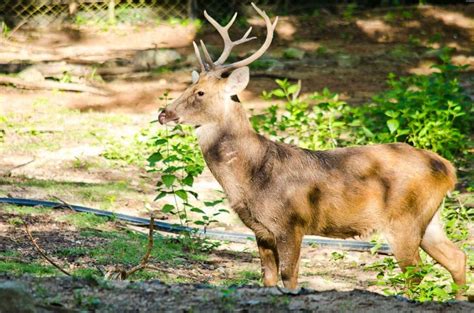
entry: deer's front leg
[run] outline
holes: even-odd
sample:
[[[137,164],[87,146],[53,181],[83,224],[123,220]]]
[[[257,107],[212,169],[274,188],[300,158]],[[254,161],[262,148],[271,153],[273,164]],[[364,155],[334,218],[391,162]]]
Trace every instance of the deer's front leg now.
[[[277,236],[277,248],[280,264],[280,270],[283,283],[285,288],[292,289],[297,289],[297,284],[298,274],[299,268],[300,252],[303,235],[303,233],[300,229],[296,228],[289,228],[287,233]]]
[[[278,266],[279,262],[277,249],[274,240],[270,240],[263,238],[257,236],[257,243],[260,257],[261,261],[261,265],[263,277],[263,282],[265,287],[269,287],[277,285],[278,279]]]

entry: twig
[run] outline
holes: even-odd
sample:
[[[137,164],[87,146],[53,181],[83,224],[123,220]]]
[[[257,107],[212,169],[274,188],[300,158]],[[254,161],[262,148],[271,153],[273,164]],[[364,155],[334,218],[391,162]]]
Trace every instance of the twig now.
[[[151,265],[146,265],[145,268],[153,270],[170,274],[175,275],[177,275],[178,274],[175,270],[171,270],[163,268],[161,268]],[[190,275],[181,273],[179,273],[179,275],[187,278],[194,279],[194,277]]]
[[[10,177],[12,175],[12,171],[13,171],[19,168],[26,166],[31,163],[35,161],[35,158],[32,159],[24,163],[17,165],[13,167],[6,171],[5,176]]]
[[[62,268],[46,255],[46,254],[38,245],[32,235],[29,229],[27,222],[23,219],[22,219],[25,229],[26,232],[28,237],[37,251],[42,257],[59,270],[65,274],[69,276],[71,276],[71,274]]]
[[[127,278],[134,273],[147,267],[148,262],[151,254],[154,242],[153,234],[154,226],[154,218],[153,214],[151,214],[150,219],[149,229],[148,240],[147,250],[140,263],[140,264],[134,267],[125,273],[125,279]]]
[[[76,212],[70,204],[58,197],[53,195],[49,195],[53,198],[57,200],[62,203],[65,207],[73,211],[74,212]],[[58,207],[60,207],[59,205]]]

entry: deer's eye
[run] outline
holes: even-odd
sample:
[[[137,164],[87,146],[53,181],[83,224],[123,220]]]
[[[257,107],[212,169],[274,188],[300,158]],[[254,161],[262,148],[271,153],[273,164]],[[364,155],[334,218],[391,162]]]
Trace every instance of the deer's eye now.
[[[199,91],[197,92],[198,96],[202,97],[203,96],[204,96],[205,93],[203,91]]]

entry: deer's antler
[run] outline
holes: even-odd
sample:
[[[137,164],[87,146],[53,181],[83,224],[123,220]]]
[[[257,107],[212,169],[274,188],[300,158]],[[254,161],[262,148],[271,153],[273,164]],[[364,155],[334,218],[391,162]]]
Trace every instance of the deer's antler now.
[[[209,72],[213,71],[219,74],[223,72],[248,65],[262,56],[269,47],[272,41],[275,28],[278,21],[278,16],[273,23],[265,12],[261,10],[253,3],[250,4],[264,20],[267,28],[267,35],[264,43],[255,53],[245,59],[229,64],[224,64],[234,47],[257,38],[255,37],[248,37],[253,28],[251,26],[247,31],[239,40],[234,41],[230,40],[229,31],[237,16],[236,12],[230,21],[227,25],[222,26],[205,11],[204,10],[204,15],[209,22],[213,25],[221,36],[224,42],[224,48],[222,53],[218,59],[214,62],[212,60],[203,41],[201,41],[201,47],[203,51],[205,59],[205,62],[203,62],[197,43],[193,42],[196,55],[201,66],[201,71]]]

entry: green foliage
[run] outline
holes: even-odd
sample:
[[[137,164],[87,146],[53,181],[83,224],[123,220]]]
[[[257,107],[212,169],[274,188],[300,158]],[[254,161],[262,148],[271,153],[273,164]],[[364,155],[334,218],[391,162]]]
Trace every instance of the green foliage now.
[[[215,207],[223,202],[223,197],[210,201],[201,201],[198,197],[197,193],[192,189],[196,177],[200,175],[204,168],[204,161],[195,137],[190,134],[193,128],[180,125],[177,125],[170,130],[167,128],[163,131],[158,131],[157,135],[153,139],[154,152],[148,158],[149,166],[151,172],[159,172],[162,178],[157,182],[156,187],[157,194],[155,201],[162,199],[167,199],[173,201],[168,201],[161,206],[161,212],[178,217],[181,225],[187,225],[191,223],[199,226],[203,226],[205,231],[210,224],[218,222],[217,217],[223,213],[229,213],[226,209]],[[190,212],[194,213],[195,218],[191,218]],[[167,93],[162,99],[167,101]],[[209,208],[215,208],[211,214]]]
[[[1,36],[6,38],[7,37],[10,35],[11,31],[11,30],[8,25],[4,22],[2,21],[0,24],[0,30]]]
[[[73,214],[68,214],[60,218],[59,219],[59,220],[67,222],[73,225],[78,228],[93,228],[105,223],[109,220],[109,218],[98,216],[94,214],[90,213],[75,213]]]
[[[146,128],[131,136],[123,136],[120,138],[111,137],[105,140],[105,150],[101,155],[106,159],[115,161],[124,162],[130,164],[145,166],[146,162],[146,156],[152,153],[153,148],[153,144],[151,140],[151,128]]]
[[[463,202],[459,197],[459,192],[455,191],[445,202],[444,201],[441,209],[442,214],[442,218],[444,222],[445,230],[450,240],[457,242],[462,242],[466,241],[469,237],[469,223],[474,223],[474,208],[465,206]]]
[[[358,124],[348,119],[349,113],[351,109],[346,102],[340,100],[338,95],[331,93],[328,89],[324,89],[321,93],[314,93],[305,100],[298,96],[301,87],[297,84],[292,84],[285,80],[275,80],[279,87],[269,92],[263,92],[263,99],[279,98],[286,101],[284,111],[280,111],[278,105],[273,105],[266,109],[262,115],[256,115],[251,118],[252,125],[257,131],[266,133],[274,140],[297,145],[304,148],[315,149],[328,149],[349,144],[351,138],[350,134],[353,130],[353,126],[357,126]]]
[[[434,66],[440,71],[427,76],[415,75],[397,78],[394,74],[390,74],[388,82],[390,89],[374,97],[373,103],[356,112],[362,121],[364,126],[374,134],[370,140],[377,142],[407,142],[417,147],[431,150],[451,159],[463,152],[466,147],[467,135],[472,132],[472,126],[474,122],[472,114],[473,110],[472,103],[465,94],[459,82],[459,74],[463,67],[450,64],[449,50],[444,50],[440,57],[442,64]]]
[[[453,283],[449,274],[446,270],[438,266],[433,265],[432,261],[428,261],[426,255],[422,253],[423,263],[416,267],[408,267],[405,272],[400,271],[397,262],[391,257],[387,257],[382,260],[369,265],[365,269],[378,270],[376,285],[383,286],[385,295],[401,295],[414,300],[422,302],[427,301],[445,301],[453,299],[460,287]]]

